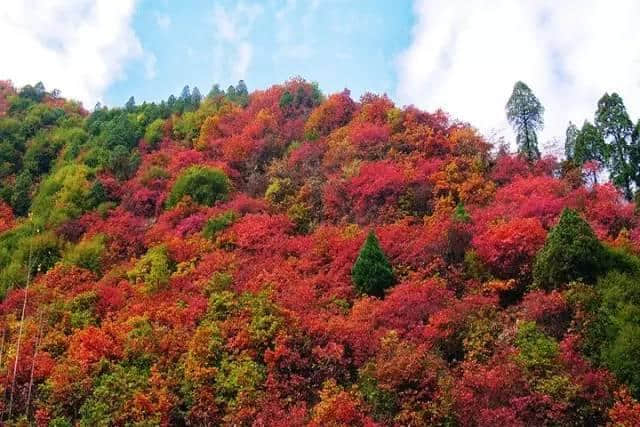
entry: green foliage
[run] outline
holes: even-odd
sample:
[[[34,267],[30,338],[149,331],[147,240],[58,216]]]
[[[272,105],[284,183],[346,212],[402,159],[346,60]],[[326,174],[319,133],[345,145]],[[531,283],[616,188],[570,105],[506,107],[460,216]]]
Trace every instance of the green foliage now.
[[[465,252],[464,259],[464,265],[465,273],[471,278],[482,281],[488,281],[491,277],[487,267],[482,260],[475,250],[470,249]]]
[[[219,214],[211,218],[206,222],[204,227],[202,233],[204,237],[209,239],[213,238],[216,234],[229,226],[235,222],[238,216],[235,212],[230,210]]]
[[[192,144],[198,139],[200,130],[203,120],[200,115],[195,112],[184,112],[175,122],[173,128],[173,133],[175,138],[182,141],[186,141],[190,144]]]
[[[360,293],[380,297],[384,295],[384,291],[395,283],[395,278],[390,264],[385,255],[380,247],[379,242],[374,232],[372,230],[368,235],[364,244],[352,269],[352,279]]]
[[[632,154],[631,140],[633,129],[633,124],[629,117],[621,97],[616,93],[611,94],[605,93],[599,101],[595,117],[595,124],[608,144],[608,165],[612,182],[623,191],[627,200],[633,200],[632,183],[638,174],[638,165],[631,161]]]
[[[601,305],[598,311],[598,318],[601,335],[599,343],[601,351],[600,357],[602,362],[617,375],[619,379],[628,384],[632,392],[640,398],[640,358],[629,356],[640,354],[640,277],[613,271],[598,281],[597,288],[601,296]]]
[[[71,246],[63,255],[63,262],[98,273],[101,271],[103,254],[105,249],[105,237],[102,235],[97,235],[89,240],[84,240],[75,245]]]
[[[605,142],[599,129],[587,121],[586,120],[581,129],[575,136],[575,144],[573,156],[574,162],[579,165],[581,165],[589,161],[598,161],[604,163],[607,157]]]
[[[61,258],[61,244],[53,232],[38,232],[35,227],[30,224],[3,234],[0,238],[0,294],[13,287],[25,284],[29,273],[33,279],[35,274],[45,272],[54,266]]]
[[[528,369],[540,373],[552,371],[556,364],[555,360],[558,354],[558,346],[557,342],[540,331],[534,322],[522,322],[519,327],[516,335],[515,344],[519,351],[516,359],[524,365]]]
[[[149,372],[134,366],[125,367],[117,364],[111,372],[101,375],[97,380],[92,394],[81,407],[79,412],[81,417],[79,426],[109,426],[115,421],[125,416],[131,400],[135,393],[142,392],[148,387]]]
[[[574,160],[576,141],[577,136],[579,132],[578,128],[574,123],[570,122],[566,130],[565,135],[565,155],[568,160]]]
[[[292,94],[288,91],[285,91],[281,96],[279,103],[280,108],[285,108],[289,106],[293,103],[294,98]]]
[[[469,223],[471,220],[471,218],[465,207],[463,203],[458,203],[456,206],[454,213],[454,218],[455,220],[460,222]]]
[[[91,188],[89,181],[90,172],[87,166],[76,164],[70,164],[61,168],[44,180],[40,187],[38,192],[33,201],[32,211],[35,216],[41,219],[48,224],[59,224],[69,219],[75,218],[82,214],[88,208],[87,203]]]
[[[62,119],[65,115],[64,110],[50,107],[44,104],[35,104],[29,107],[21,123],[23,135],[27,138],[29,138],[35,135],[37,131],[44,127],[52,126]]]
[[[217,201],[224,200],[229,192],[230,188],[230,182],[226,175],[222,170],[215,168],[199,166],[194,166],[185,170],[178,178],[172,188],[166,204],[170,208],[176,205],[185,196],[189,196],[195,202],[199,204],[211,206]]]
[[[289,201],[295,194],[295,187],[292,182],[290,178],[273,178],[270,183],[265,192],[265,199],[271,203],[275,205],[281,204]]]
[[[134,268],[127,273],[128,277],[132,280],[145,283],[148,291],[153,292],[168,284],[171,275],[175,267],[174,263],[170,259],[166,247],[161,245],[149,249],[145,255],[137,262]]]
[[[109,152],[106,164],[107,169],[113,173],[119,180],[129,180],[136,172],[140,162],[140,157],[137,150],[129,151],[124,145],[117,145],[111,150]]]
[[[164,120],[160,119],[157,119],[147,126],[145,133],[144,138],[151,147],[156,148],[163,136],[163,132]]]
[[[37,234],[22,243],[20,257],[24,265],[31,265],[31,275],[41,272],[45,272],[52,268],[61,258],[60,242],[53,232],[46,232]]]
[[[276,336],[277,332],[282,325],[282,320],[279,309],[270,298],[267,290],[264,290],[257,294],[243,294],[241,297],[241,304],[249,310],[251,314],[251,320],[248,329],[249,334],[256,347],[262,349],[266,349]]]
[[[368,368],[361,371],[358,383],[358,390],[367,404],[371,406],[375,419],[381,421],[390,420],[397,411],[397,404],[395,398],[394,393],[380,388],[377,383],[377,380],[368,372]],[[376,367],[372,366],[369,369]]]
[[[59,128],[52,132],[51,138],[55,141],[56,145],[64,147],[64,158],[66,161],[70,161],[76,158],[79,154],[83,146],[87,143],[89,136],[87,132],[80,127],[74,126],[68,126],[70,127]]]
[[[566,208],[562,213],[558,224],[549,232],[545,245],[537,255],[533,271],[534,281],[537,286],[548,290],[560,287],[574,280],[582,280],[589,283],[594,281],[603,268],[607,260],[606,250],[597,238],[588,223],[576,212]]]
[[[100,136],[101,141],[107,149],[112,149],[119,145],[129,149],[131,149],[137,145],[138,140],[142,135],[142,131],[141,127],[134,119],[124,112],[120,112],[110,120],[103,124]]]
[[[147,170],[145,171],[141,179],[141,182],[146,185],[148,185],[154,181],[159,180],[164,180],[169,178],[170,176],[166,169],[160,166],[152,166]]]
[[[528,161],[532,162],[540,158],[540,152],[538,146],[537,131],[542,129],[544,125],[543,115],[544,113],[544,108],[540,102],[530,89],[525,83],[518,81],[514,86],[513,92],[506,105],[507,119],[514,128],[519,151]]]
[[[20,173],[16,179],[14,189],[11,195],[11,204],[14,212],[20,216],[25,216],[29,211],[31,203],[31,192],[33,185],[33,178],[31,174],[28,170],[25,170]]]
[[[83,329],[88,326],[97,324],[98,321],[95,312],[95,305],[99,300],[99,296],[93,291],[89,291],[77,295],[68,305],[68,310],[70,313],[70,323],[73,328],[79,329]]]
[[[215,384],[217,392],[217,400],[222,403],[233,406],[236,402],[240,394],[246,399],[255,400],[266,377],[264,366],[245,356],[233,359],[227,358],[223,359],[215,377]]]
[[[67,418],[63,417],[56,417],[49,422],[49,427],[72,427],[73,425]]]

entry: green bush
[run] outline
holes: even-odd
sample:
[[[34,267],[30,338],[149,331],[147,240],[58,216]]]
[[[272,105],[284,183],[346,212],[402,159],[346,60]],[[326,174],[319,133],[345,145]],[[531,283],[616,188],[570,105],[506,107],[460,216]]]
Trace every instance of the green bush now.
[[[210,206],[217,201],[225,199],[230,189],[230,183],[228,178],[222,170],[216,168],[197,166],[193,166],[184,171],[178,178],[172,188],[166,205],[171,208],[181,201],[184,196],[190,196],[193,201],[199,204]]]
[[[70,164],[61,168],[51,175],[41,184],[38,192],[33,200],[32,211],[35,216],[41,219],[46,223],[56,225],[81,215],[87,208],[87,203],[91,189],[91,185],[88,179],[90,172],[87,166],[74,164]]]
[[[601,297],[601,304],[597,316],[598,324],[591,326],[600,332],[598,342],[600,346],[600,360],[623,381],[627,384],[636,397],[640,397],[640,358],[631,356],[640,354],[640,277],[613,271],[598,281],[597,288]]]
[[[384,291],[395,283],[395,278],[390,264],[385,255],[380,247],[378,239],[374,233],[370,232],[367,237],[365,242],[360,251],[352,270],[352,279],[360,293],[380,297],[384,295]]]
[[[522,322],[519,326],[516,336],[515,344],[519,351],[517,358],[527,369],[535,371],[539,374],[544,374],[545,372],[552,371],[557,362],[555,360],[558,353],[558,345],[556,341],[549,337],[539,330],[534,322]]]
[[[31,265],[31,271],[32,275],[45,272],[52,268],[61,258],[60,243],[53,232],[45,232],[47,233],[37,234],[24,242],[21,249],[22,253],[22,258],[25,262],[25,265]]]
[[[566,208],[562,213],[558,224],[549,232],[544,246],[537,255],[533,271],[534,281],[537,286],[547,290],[558,288],[572,281],[579,280],[589,283],[593,283],[607,262],[607,254],[605,248],[596,237],[588,223],[576,212]]]
[[[118,419],[122,420],[127,418],[131,400],[136,393],[143,393],[148,386],[149,371],[132,366],[126,366],[116,365],[112,372],[106,373],[97,378],[94,386],[92,395],[84,402],[79,411],[81,419],[78,425],[83,426],[103,426],[111,425],[110,420]],[[159,424],[159,419],[155,422]],[[150,425],[154,424],[150,420]]]
[[[104,240],[104,236],[98,235],[90,240],[84,240],[66,251],[63,257],[63,262],[69,264],[92,271],[96,273],[100,273],[102,266],[102,257],[105,249]]]
[[[144,136],[144,138],[147,142],[152,148],[156,148],[159,141],[160,142],[163,136],[163,132],[164,120],[160,119],[157,119],[147,126]]]
[[[218,399],[230,406],[234,405],[239,395],[242,394],[244,398],[256,398],[261,388],[266,376],[265,367],[246,356],[241,356],[234,359],[226,358],[221,361],[220,366],[215,377],[215,384]]]
[[[204,237],[210,239],[216,235],[220,231],[221,231],[231,225],[237,218],[237,214],[233,211],[227,211],[211,218],[207,221],[204,227],[202,232]]]
[[[161,245],[149,249],[145,255],[137,262],[134,268],[127,273],[129,278],[137,282],[144,282],[147,286],[147,291],[155,291],[168,284],[170,276],[175,267],[169,257],[165,246]]]

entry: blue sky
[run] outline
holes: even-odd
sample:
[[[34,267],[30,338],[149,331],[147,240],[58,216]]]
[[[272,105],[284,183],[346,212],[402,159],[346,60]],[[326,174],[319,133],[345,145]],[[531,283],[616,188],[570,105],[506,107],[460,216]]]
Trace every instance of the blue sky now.
[[[366,91],[392,93],[397,85],[395,59],[409,43],[413,19],[411,1],[367,1],[333,0],[326,2],[301,1],[295,2],[270,1],[264,2],[245,2],[200,0],[191,2],[145,0],[138,5],[133,20],[133,27],[147,55],[125,67],[126,77],[113,83],[105,93],[104,100],[108,105],[123,105],[131,94],[138,100],[162,100],[172,93],[179,94],[184,85],[196,86],[206,94],[214,83],[219,83],[223,89],[243,78],[250,89],[267,87],[298,75],[319,83],[323,92],[332,93],[348,87],[357,98]]]
[[[244,78],[250,90],[266,88],[296,75],[318,83],[326,95],[349,87],[356,100],[363,92],[386,93],[400,106],[412,104],[431,112],[441,107],[454,118],[472,123],[492,142],[503,138],[512,143],[513,136],[505,120],[504,106],[516,81],[525,80],[545,106],[545,128],[540,138],[544,152],[560,152],[565,130],[570,120],[579,125],[586,119],[592,119],[597,102],[604,92],[619,92],[635,121],[640,113],[640,0],[625,0],[190,0],[6,0],[0,9],[0,40],[4,40],[0,65],[0,79],[10,79],[18,86],[42,81],[48,89],[59,88],[64,96],[80,100],[90,110],[98,100],[111,106],[123,105],[132,94],[138,102],[165,99],[171,94],[179,94],[184,85],[197,86],[205,95],[215,82],[224,88]]]

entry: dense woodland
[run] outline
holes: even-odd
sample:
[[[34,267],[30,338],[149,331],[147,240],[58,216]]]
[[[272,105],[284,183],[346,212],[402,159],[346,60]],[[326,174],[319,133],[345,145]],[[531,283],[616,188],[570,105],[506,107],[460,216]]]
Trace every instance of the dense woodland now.
[[[378,425],[511,426],[640,426],[640,254],[640,217],[633,197],[640,183],[640,125],[633,125],[618,94],[604,95],[583,127],[568,126],[565,160],[539,155],[537,132],[542,128],[544,108],[525,84],[517,83],[505,111],[517,134],[518,154],[491,144],[471,126],[438,111],[429,113],[410,106],[399,108],[388,97],[368,94],[355,101],[347,90],[327,96],[314,84],[296,79],[251,94],[244,83],[204,95],[194,88],[162,102],[137,105],[133,96],[122,109],[97,106],[91,112],[39,84],[16,89],[10,82],[0,82],[0,416],[4,425],[137,425],[373,426]]]

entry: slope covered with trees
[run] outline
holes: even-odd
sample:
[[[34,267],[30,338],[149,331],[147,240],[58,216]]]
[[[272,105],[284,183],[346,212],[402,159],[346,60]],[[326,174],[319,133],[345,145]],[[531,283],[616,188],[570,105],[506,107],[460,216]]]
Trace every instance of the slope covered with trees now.
[[[440,111],[429,113],[410,106],[400,108],[385,96],[367,94],[354,101],[347,90],[325,97],[315,84],[295,79],[251,94],[243,82],[224,91],[216,85],[206,97],[186,86],[180,97],[154,104],[137,105],[132,97],[123,109],[97,106],[91,113],[39,85],[17,89],[8,82],[0,83],[0,383],[2,422],[6,425],[254,425],[258,426],[393,425],[639,425],[640,409],[640,219],[632,196],[640,180],[637,165],[638,128],[631,125],[619,95],[604,96],[594,122],[567,131],[567,161],[539,156],[536,131],[542,127],[543,108],[526,84],[517,84],[506,111],[518,134],[519,155],[489,144],[477,131]],[[611,172],[611,183],[598,179],[602,166]]]

